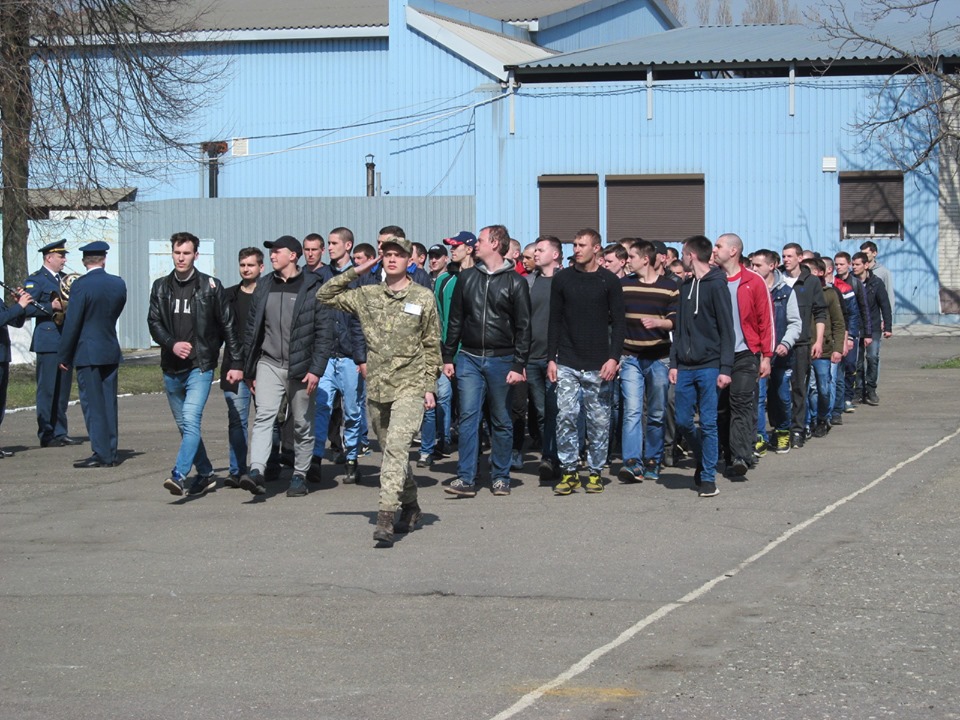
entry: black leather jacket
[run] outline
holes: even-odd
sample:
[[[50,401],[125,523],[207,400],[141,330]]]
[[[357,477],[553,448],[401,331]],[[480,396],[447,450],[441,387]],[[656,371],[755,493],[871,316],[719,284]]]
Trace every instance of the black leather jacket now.
[[[216,367],[221,346],[225,343],[232,358],[241,358],[241,348],[233,321],[233,313],[221,282],[217,279],[196,270],[198,278],[198,286],[193,299],[191,311],[195,334],[194,346],[198,368],[203,372]],[[173,328],[172,303],[174,272],[155,281],[151,289],[148,319],[150,335],[161,348],[161,368],[166,370],[176,366],[176,358],[171,350],[176,341],[171,333]],[[241,363],[235,360],[230,369],[241,369]]]
[[[521,373],[527,362],[531,344],[531,306],[527,281],[515,271],[513,261],[506,260],[499,270],[491,272],[481,263],[460,272],[453,292],[446,338],[442,350],[444,363],[452,363],[458,348],[472,355],[491,357],[512,356],[512,370]]]

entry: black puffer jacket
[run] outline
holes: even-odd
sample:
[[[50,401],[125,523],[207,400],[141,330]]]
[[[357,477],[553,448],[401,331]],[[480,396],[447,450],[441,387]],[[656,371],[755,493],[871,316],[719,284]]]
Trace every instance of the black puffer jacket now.
[[[290,333],[288,378],[301,381],[309,371],[318,377],[323,375],[333,347],[332,323],[329,316],[330,310],[316,301],[315,296],[321,281],[319,275],[305,271],[303,281],[297,294],[293,309],[293,323]],[[255,377],[256,367],[260,358],[265,329],[265,313],[270,289],[275,284],[274,273],[270,273],[260,278],[254,292],[243,346],[244,374],[247,379]]]
[[[442,349],[444,363],[452,363],[459,346],[463,351],[473,355],[491,357],[512,356],[512,370],[521,373],[527,362],[531,344],[531,304],[526,280],[515,271],[513,261],[507,260],[498,270],[491,272],[481,263],[459,273],[451,302],[447,333]]]
[[[234,327],[233,313],[220,280],[197,271],[198,283],[192,302],[191,313],[194,324],[194,347],[198,369],[203,372],[216,367],[221,346],[226,342],[227,348],[233,358],[240,357],[241,346]],[[175,274],[171,273],[155,281],[151,291],[148,318],[148,325],[151,336],[161,349],[161,368],[165,370],[177,366],[178,361],[171,350],[176,341],[172,334],[174,325],[173,314],[173,286]],[[230,369],[240,369],[238,363]]]

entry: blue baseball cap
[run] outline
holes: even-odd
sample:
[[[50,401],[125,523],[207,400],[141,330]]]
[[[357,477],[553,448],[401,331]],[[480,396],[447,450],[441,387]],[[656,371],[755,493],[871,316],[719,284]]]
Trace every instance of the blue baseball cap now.
[[[444,244],[454,247],[461,245],[466,245],[469,247],[475,247],[477,243],[477,237],[472,233],[468,231],[461,231],[455,236],[443,240]]]

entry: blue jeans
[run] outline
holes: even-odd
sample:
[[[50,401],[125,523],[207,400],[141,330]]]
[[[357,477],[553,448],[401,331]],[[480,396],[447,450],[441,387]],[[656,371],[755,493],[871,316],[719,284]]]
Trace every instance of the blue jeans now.
[[[451,436],[452,385],[448,377],[441,374],[438,380],[435,393],[436,397],[436,407],[425,411],[421,429],[421,437],[420,454],[432,455],[436,447],[438,426],[442,431],[442,439],[448,449],[452,443]]]
[[[324,374],[319,381],[317,389],[314,428],[315,442],[313,452],[314,457],[322,458],[334,404],[336,393],[340,393],[343,418],[343,445],[347,460],[356,460],[360,434],[360,376],[357,365],[352,358],[329,358]]]
[[[664,419],[669,387],[668,366],[665,360],[640,359],[630,355],[625,355],[621,357],[620,381],[622,396],[622,456],[624,461],[638,459],[660,463],[663,455],[664,435]]]
[[[758,405],[758,432],[765,441],[769,439],[766,430],[766,423],[769,418],[770,427],[775,431],[789,431],[791,419],[791,389],[792,367],[788,356],[778,362],[775,358],[772,364],[770,377],[760,379],[760,401]]]
[[[229,472],[229,474],[235,476],[241,475],[247,472],[248,437],[248,420],[251,397],[249,389],[245,382],[239,382],[237,393],[227,390],[223,391],[228,413]]]
[[[717,379],[719,375],[719,368],[690,369],[679,368],[675,390],[675,404],[676,426],[690,444],[701,470],[701,482],[714,484],[715,480],[719,446],[717,420],[718,398]],[[699,430],[694,423],[694,410],[699,406]]]
[[[808,425],[816,421],[829,421],[833,402],[833,366],[829,357],[811,360],[812,369],[807,407]]]
[[[510,412],[512,387],[506,384],[506,377],[512,366],[512,356],[496,357],[475,356],[462,351],[458,355],[456,370],[460,403],[459,452],[457,475],[465,484],[473,484],[477,476],[479,433],[484,399],[488,396],[491,427],[491,479],[509,481],[509,474],[512,445],[512,422]]]
[[[182,438],[176,460],[174,470],[184,477],[188,475],[195,464],[199,475],[210,475],[213,469],[201,438],[201,426],[202,414],[211,389],[213,369],[203,372],[195,368],[189,371],[173,374],[164,372],[164,385],[168,401],[174,418]]]
[[[527,369],[527,385],[534,404],[541,441],[541,458],[558,463],[556,440],[557,403],[557,390],[556,383],[548,381],[546,375],[547,360],[528,361]]]

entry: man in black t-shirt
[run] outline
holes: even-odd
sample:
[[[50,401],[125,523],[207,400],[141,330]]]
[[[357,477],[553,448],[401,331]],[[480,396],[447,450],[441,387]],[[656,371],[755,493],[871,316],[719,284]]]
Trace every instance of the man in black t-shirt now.
[[[568,495],[582,486],[578,472],[579,452],[577,422],[581,409],[585,412],[588,476],[584,489],[589,493],[600,493],[605,488],[600,474],[607,457],[610,423],[612,380],[617,376],[625,331],[625,320],[622,288],[618,277],[600,265],[602,254],[600,234],[591,229],[579,230],[574,239],[574,266],[557,272],[551,286],[550,311],[547,351],[547,380],[557,383],[557,452],[562,471],[561,481],[553,488],[557,495]]]
[[[171,476],[164,481],[164,487],[173,495],[201,495],[216,487],[216,480],[200,434],[203,409],[208,398],[221,346],[225,341],[232,360],[226,381],[234,383],[242,380],[241,348],[233,321],[232,309],[220,280],[198,271],[194,266],[199,253],[199,239],[190,233],[180,232],[171,237],[174,271],[154,283],[151,290],[148,323],[151,336],[160,347],[165,391],[182,439]],[[198,475],[188,486],[186,478],[195,464]]]
[[[242,358],[232,358],[228,350],[223,353],[220,384],[227,405],[228,413],[229,475],[224,481],[225,486],[239,488],[241,475],[247,472],[248,432],[248,419],[251,396],[248,386],[243,382],[230,383],[227,379],[230,365]],[[239,274],[242,281],[224,291],[233,312],[234,323],[239,341],[242,347],[254,289],[263,270],[263,252],[255,246],[239,250]]]

